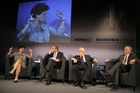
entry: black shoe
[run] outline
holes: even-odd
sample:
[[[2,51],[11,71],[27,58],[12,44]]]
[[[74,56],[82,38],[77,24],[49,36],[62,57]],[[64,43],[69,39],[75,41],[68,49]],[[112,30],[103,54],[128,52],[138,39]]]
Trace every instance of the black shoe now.
[[[84,83],[81,83],[80,86],[82,89],[87,89],[87,88]]]
[[[8,77],[9,79],[13,78],[14,75],[10,73],[9,73]]]
[[[39,79],[40,83],[44,77],[42,74],[41,77]]]
[[[46,84],[47,86],[51,84],[51,81],[46,81]]]
[[[96,86],[96,82],[94,81],[91,82],[93,86]]]
[[[18,83],[18,80],[14,80],[14,83]]]
[[[113,84],[111,90],[114,91],[118,90],[119,87],[117,86],[119,85]]]
[[[80,82],[76,81],[75,80],[74,85],[75,87],[79,86]]]

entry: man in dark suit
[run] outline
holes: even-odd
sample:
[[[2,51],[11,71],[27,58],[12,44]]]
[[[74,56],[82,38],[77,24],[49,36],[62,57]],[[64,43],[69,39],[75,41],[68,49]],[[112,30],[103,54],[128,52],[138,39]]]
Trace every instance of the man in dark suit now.
[[[52,46],[52,48],[49,52],[49,53],[45,55],[43,63],[44,69],[45,67],[45,71],[43,75],[41,76],[40,81],[44,78],[42,77],[46,77],[46,85],[52,84],[51,83],[51,74],[53,70],[53,69],[60,68],[61,68],[62,62],[63,58],[62,60],[63,56],[63,53],[61,52],[59,52],[59,50],[58,46]]]
[[[73,78],[75,83],[75,86],[79,86],[78,85],[82,88],[85,89],[86,87],[84,82],[87,81],[88,78],[91,73],[91,67],[93,62],[96,62],[97,64],[98,61],[90,56],[89,55],[85,55],[85,49],[83,48],[79,48],[78,53],[79,51],[79,55],[77,55],[71,58],[72,62],[73,65],[71,69]],[[83,71],[83,72],[82,76],[79,75],[79,71]]]
[[[117,59],[113,59],[111,60],[107,59],[105,60],[106,64],[106,70],[107,69],[105,73],[101,72],[101,73],[103,76],[107,81],[109,83],[108,81],[113,80],[114,82],[113,87],[112,85],[112,89],[116,89],[114,90],[118,89],[119,81],[120,77],[119,79],[121,73],[129,72],[131,67],[131,64],[134,64],[137,60],[136,56],[135,55],[131,53],[132,49],[132,47],[130,46],[125,46],[124,49],[124,54],[120,55]],[[111,69],[110,66],[108,65],[111,65],[106,63],[109,63],[107,62],[112,62],[114,63],[110,63],[114,66],[111,66]]]

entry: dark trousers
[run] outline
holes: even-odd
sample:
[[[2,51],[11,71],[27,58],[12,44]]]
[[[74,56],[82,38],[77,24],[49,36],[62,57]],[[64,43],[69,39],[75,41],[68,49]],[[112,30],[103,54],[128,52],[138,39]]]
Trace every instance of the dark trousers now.
[[[106,72],[109,74],[112,78],[113,76],[113,79],[114,83],[118,85],[121,73],[129,72],[130,68],[130,66],[122,64],[123,63],[119,62],[117,63],[110,68],[111,69]]]
[[[44,75],[45,75],[47,81],[51,81],[51,75],[54,69],[60,69],[61,67],[61,62],[56,62],[51,59],[50,59],[45,67],[45,71]]]
[[[85,64],[80,63],[82,64],[77,64],[73,65],[71,69],[72,73],[72,74],[74,81],[81,81],[82,82],[87,81],[88,78],[90,74],[91,68]],[[79,74],[79,71],[83,71],[82,75],[80,72]]]

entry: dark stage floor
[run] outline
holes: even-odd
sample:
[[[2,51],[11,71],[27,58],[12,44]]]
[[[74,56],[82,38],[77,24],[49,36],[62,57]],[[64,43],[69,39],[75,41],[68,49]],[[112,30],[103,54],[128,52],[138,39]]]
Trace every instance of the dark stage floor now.
[[[140,87],[136,89],[136,92],[133,92],[132,89],[133,88],[127,87],[123,88],[121,87],[116,91],[111,91],[111,89],[110,88],[105,86],[105,85],[98,84],[95,86],[93,86],[89,84],[85,85],[87,86],[87,89],[82,89],[79,87],[74,87],[72,84],[66,83],[52,82],[52,84],[48,86],[45,85],[45,81],[40,82],[37,80],[20,79],[18,83],[14,83],[13,80],[5,80],[2,78],[0,78],[0,93],[136,93],[140,93]]]

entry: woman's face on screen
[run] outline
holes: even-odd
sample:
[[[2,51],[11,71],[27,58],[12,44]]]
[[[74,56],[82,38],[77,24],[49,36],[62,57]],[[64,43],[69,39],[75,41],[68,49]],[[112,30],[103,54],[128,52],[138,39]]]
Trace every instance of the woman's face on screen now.
[[[36,15],[37,20],[41,22],[44,22],[45,20],[46,15],[46,11],[42,12],[40,15]]]

